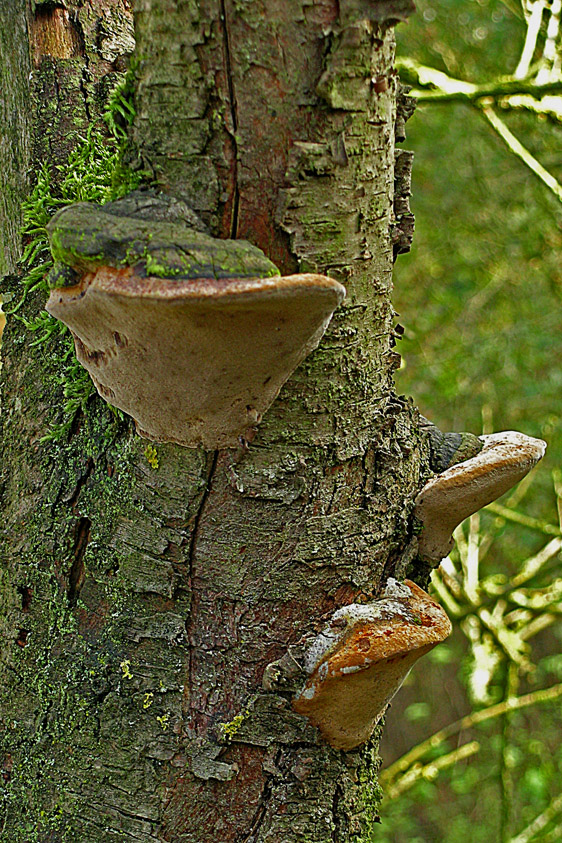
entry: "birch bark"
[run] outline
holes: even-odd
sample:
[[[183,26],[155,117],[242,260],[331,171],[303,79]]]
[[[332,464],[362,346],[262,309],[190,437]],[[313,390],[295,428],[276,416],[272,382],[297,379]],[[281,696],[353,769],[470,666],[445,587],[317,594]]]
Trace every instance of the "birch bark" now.
[[[394,394],[392,254],[405,248],[409,208],[394,202],[395,128],[402,136],[403,112],[396,121],[397,86],[392,26],[408,6],[392,0],[137,0],[134,17],[137,86],[129,163],[150,172],[152,183],[188,201],[216,236],[246,238],[262,248],[285,274],[296,270],[322,272],[344,283],[348,293],[320,346],[286,384],[249,446],[214,453],[160,444],[153,458],[128,424],[117,424],[96,395],[63,440],[42,440],[60,411],[62,350],[55,340],[34,345],[24,323],[9,318],[2,349],[2,590],[0,674],[4,789],[3,834],[12,841],[169,841],[173,843],[344,842],[364,840],[378,812],[376,739],[353,753],[334,751],[291,707],[291,693],[263,691],[263,670],[305,636],[319,631],[334,608],[376,595],[409,542],[411,502],[418,489],[421,460],[412,405]],[[132,17],[127,0],[35,4],[34,12],[10,0],[2,54],[5,136],[0,149],[0,167],[11,188],[1,206],[3,290],[18,295],[19,205],[40,162],[65,167],[74,132],[95,123],[132,47]],[[30,294],[22,312],[29,318],[44,306],[44,295]],[[401,193],[408,194],[408,162],[401,158]]]

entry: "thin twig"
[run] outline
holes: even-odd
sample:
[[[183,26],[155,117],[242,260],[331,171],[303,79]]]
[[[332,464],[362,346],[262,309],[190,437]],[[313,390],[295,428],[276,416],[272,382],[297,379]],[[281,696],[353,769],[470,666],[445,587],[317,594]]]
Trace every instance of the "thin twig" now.
[[[457,550],[461,564],[463,570],[467,562],[468,546],[467,540],[464,533],[463,522],[455,529],[453,534]]]
[[[479,580],[479,547],[480,517],[478,511],[470,516],[469,522],[468,545],[468,550],[466,563],[464,589],[471,603],[476,604],[479,602],[478,588]]]
[[[509,599],[518,606],[535,611],[550,611],[554,613],[560,613],[562,606],[562,580],[558,578],[549,587],[542,589],[518,589],[514,590],[509,593]]]
[[[414,747],[381,773],[380,778],[381,785],[385,786],[425,755],[429,751],[436,748],[449,738],[462,731],[471,728],[484,721],[500,716],[507,710],[517,711],[539,703],[549,702],[562,696],[562,683],[518,697],[506,700],[476,712],[472,712],[454,723],[448,725]]]
[[[446,584],[441,578],[441,571],[435,570],[432,576],[432,585],[441,601],[445,605],[447,613],[453,616],[459,617],[464,611],[462,607],[458,604],[451,594]]]
[[[502,715],[501,722],[500,778],[501,798],[500,821],[500,836],[502,843],[508,843],[510,834],[512,807],[514,799],[514,787],[509,758],[511,741],[510,735],[513,716],[513,712],[507,711]],[[504,698],[511,699],[516,696],[519,682],[516,664],[510,663],[507,668],[505,679]]]
[[[520,636],[524,641],[529,639],[550,626],[556,619],[555,615],[548,613],[550,614],[541,614],[524,626],[519,632]]]
[[[497,99],[522,94],[530,94],[538,98],[547,93],[554,93],[562,91],[562,79],[556,79],[540,84],[531,79],[516,79],[512,77],[502,77],[483,83],[477,84],[458,79],[434,68],[420,64],[411,59],[401,58],[396,60],[396,65],[405,81],[420,87],[409,92],[423,102],[440,102],[463,101],[469,103],[484,99]]]
[[[527,843],[535,837],[538,832],[545,828],[548,823],[552,821],[556,815],[562,812],[562,794],[560,794],[551,801],[548,808],[534,819],[533,822],[515,837],[511,838],[510,843]]]
[[[518,665],[520,669],[526,672],[532,672],[533,666],[527,657],[525,651],[528,649],[516,631],[508,628],[503,618],[499,613],[505,608],[505,601],[497,601],[494,606],[493,613],[483,606],[478,609],[478,615],[483,625],[490,631],[508,659]]]
[[[431,780],[435,778],[441,770],[446,768],[477,753],[480,749],[480,745],[478,741],[472,741],[437,759],[424,766],[418,764],[400,778],[396,784],[385,791],[385,798],[390,799],[394,799],[398,797],[413,786],[420,778]]]
[[[509,587],[510,591],[526,582],[538,573],[543,566],[554,556],[559,553],[562,548],[562,537],[556,537],[549,542],[535,555],[526,559],[521,571],[512,578]]]
[[[536,77],[537,84],[542,84],[546,82],[553,81],[555,73],[554,66],[556,55],[556,44],[558,37],[560,25],[560,14],[562,10],[562,0],[552,0],[546,39],[543,50],[541,65]]]
[[[530,67],[536,47],[537,40],[542,21],[542,17],[545,6],[544,0],[538,0],[530,5],[530,13],[527,19],[527,31],[525,41],[520,60],[514,74],[514,78],[519,79],[523,79],[528,76]]]
[[[498,105],[504,110],[526,110],[540,116],[547,117],[558,122],[562,122],[562,97],[559,95],[546,95],[539,99],[529,94],[524,94],[507,97],[499,100]]]
[[[562,529],[562,474],[559,469],[554,469],[552,472],[552,477],[554,489],[556,495],[556,499],[558,518],[560,528]]]
[[[505,519],[539,531],[546,535],[561,536],[562,532],[561,528],[547,523],[529,516],[524,515],[495,502],[493,502],[484,508]]]
[[[505,500],[506,505],[512,509],[518,505],[526,494],[533,482],[536,475],[531,471],[517,484]]]
[[[441,561],[441,564],[438,570],[445,584],[457,600],[462,600],[464,595],[458,579],[458,573],[449,555]]]
[[[486,106],[479,109],[490,124],[506,144],[512,153],[519,157],[523,162],[554,194],[562,202],[562,187],[559,183],[532,155],[511,132],[505,124],[497,115],[490,106]]]

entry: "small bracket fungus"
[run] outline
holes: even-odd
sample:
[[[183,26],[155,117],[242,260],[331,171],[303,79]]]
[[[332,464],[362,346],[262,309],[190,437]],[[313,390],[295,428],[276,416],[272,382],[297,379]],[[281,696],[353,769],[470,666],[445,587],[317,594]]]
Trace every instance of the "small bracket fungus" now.
[[[240,436],[257,424],[297,365],[318,345],[334,310],[346,294],[343,286],[329,277],[307,274],[283,277],[261,251],[246,241],[214,239],[195,225],[186,206],[180,216],[180,202],[140,192],[102,207],[83,202],[60,210],[47,226],[55,264],[50,276],[52,290],[46,309],[72,329],[77,358],[90,374],[101,397],[134,417],[139,434],[151,440],[211,449],[235,446]]]
[[[430,465],[433,472],[440,473],[454,464],[467,460],[481,451],[483,447],[483,440],[472,433],[464,432],[443,432],[425,417],[420,416],[420,425],[422,432],[427,434],[430,452]]]
[[[544,455],[546,446],[544,441],[513,431],[505,431],[479,437],[483,447],[476,455],[455,464],[429,480],[415,499],[414,516],[423,524],[418,540],[418,554],[421,559],[436,566],[449,552],[453,545],[453,530],[466,518],[502,495],[523,478]]]
[[[309,676],[302,690],[293,702],[294,709],[309,718],[332,747],[345,750],[353,749],[368,739],[391,699],[398,690],[415,661],[447,637],[451,631],[451,624],[444,610],[417,585],[407,580],[402,584],[390,578],[383,597],[372,604],[352,604],[335,611],[328,627],[315,639],[306,654],[305,667]]]

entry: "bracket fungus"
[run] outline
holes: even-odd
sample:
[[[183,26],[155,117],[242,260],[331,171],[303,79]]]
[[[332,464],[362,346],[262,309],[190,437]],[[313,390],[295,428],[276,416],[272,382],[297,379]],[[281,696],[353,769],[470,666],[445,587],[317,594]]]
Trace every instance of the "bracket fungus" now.
[[[479,437],[482,444],[481,450],[473,456],[449,467],[429,480],[416,497],[414,514],[422,526],[418,541],[418,554],[421,559],[435,566],[448,554],[453,545],[453,531],[463,520],[499,497],[524,477],[545,454],[546,442],[514,431],[504,431]]]
[[[351,604],[336,611],[326,629],[314,640],[305,657],[305,667],[309,676],[303,688],[293,702],[293,708],[317,726],[328,743],[336,749],[351,750],[367,740],[392,698],[399,689],[415,661],[447,637],[451,631],[450,621],[443,609],[420,587],[408,580],[403,584],[389,578],[383,598],[369,604]]]
[[[427,435],[429,445],[431,470],[436,473],[441,473],[454,464],[465,461],[479,453],[482,449],[484,444],[481,438],[471,433],[465,432],[443,432],[424,416],[420,416],[420,430]]]
[[[259,249],[244,240],[223,240],[210,237],[192,211],[177,200],[140,192],[102,207],[82,202],[60,210],[50,221],[48,231],[55,265],[50,275],[51,293],[46,309],[72,329],[78,361],[88,370],[101,397],[134,417],[139,435],[157,441],[211,449],[235,446],[244,434],[257,424],[295,368],[317,346],[337,305],[343,300],[346,288],[331,278],[310,273],[283,277]]]

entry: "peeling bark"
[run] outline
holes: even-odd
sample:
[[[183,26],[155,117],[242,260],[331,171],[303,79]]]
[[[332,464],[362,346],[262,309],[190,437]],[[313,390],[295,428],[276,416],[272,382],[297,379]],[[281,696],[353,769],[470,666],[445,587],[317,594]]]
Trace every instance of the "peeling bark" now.
[[[394,394],[391,289],[396,100],[391,21],[402,19],[409,3],[201,0],[138,0],[135,10],[138,68],[132,163],[149,171],[161,188],[187,201],[217,236],[242,236],[263,249],[282,271],[322,271],[347,285],[347,295],[320,346],[291,377],[250,443],[216,453],[159,444],[156,468],[129,424],[115,422],[96,395],[65,441],[42,441],[61,399],[58,347],[29,346],[24,325],[10,318],[3,345],[1,595],[3,760],[7,773],[4,831],[13,841],[111,841],[348,843],[366,836],[378,809],[376,740],[348,753],[333,750],[291,705],[292,691],[261,687],[265,668],[318,633],[334,608],[377,595],[409,542],[411,505],[420,484],[420,454],[412,405]],[[60,7],[37,5],[33,34],[35,116],[32,137],[35,162],[65,163],[73,132],[95,121],[130,52],[130,16],[126,0],[94,0]],[[45,301],[36,292],[25,305],[26,316],[39,310]],[[17,253],[17,228],[4,231],[12,255]],[[17,291],[17,280],[4,280],[2,288]]]

